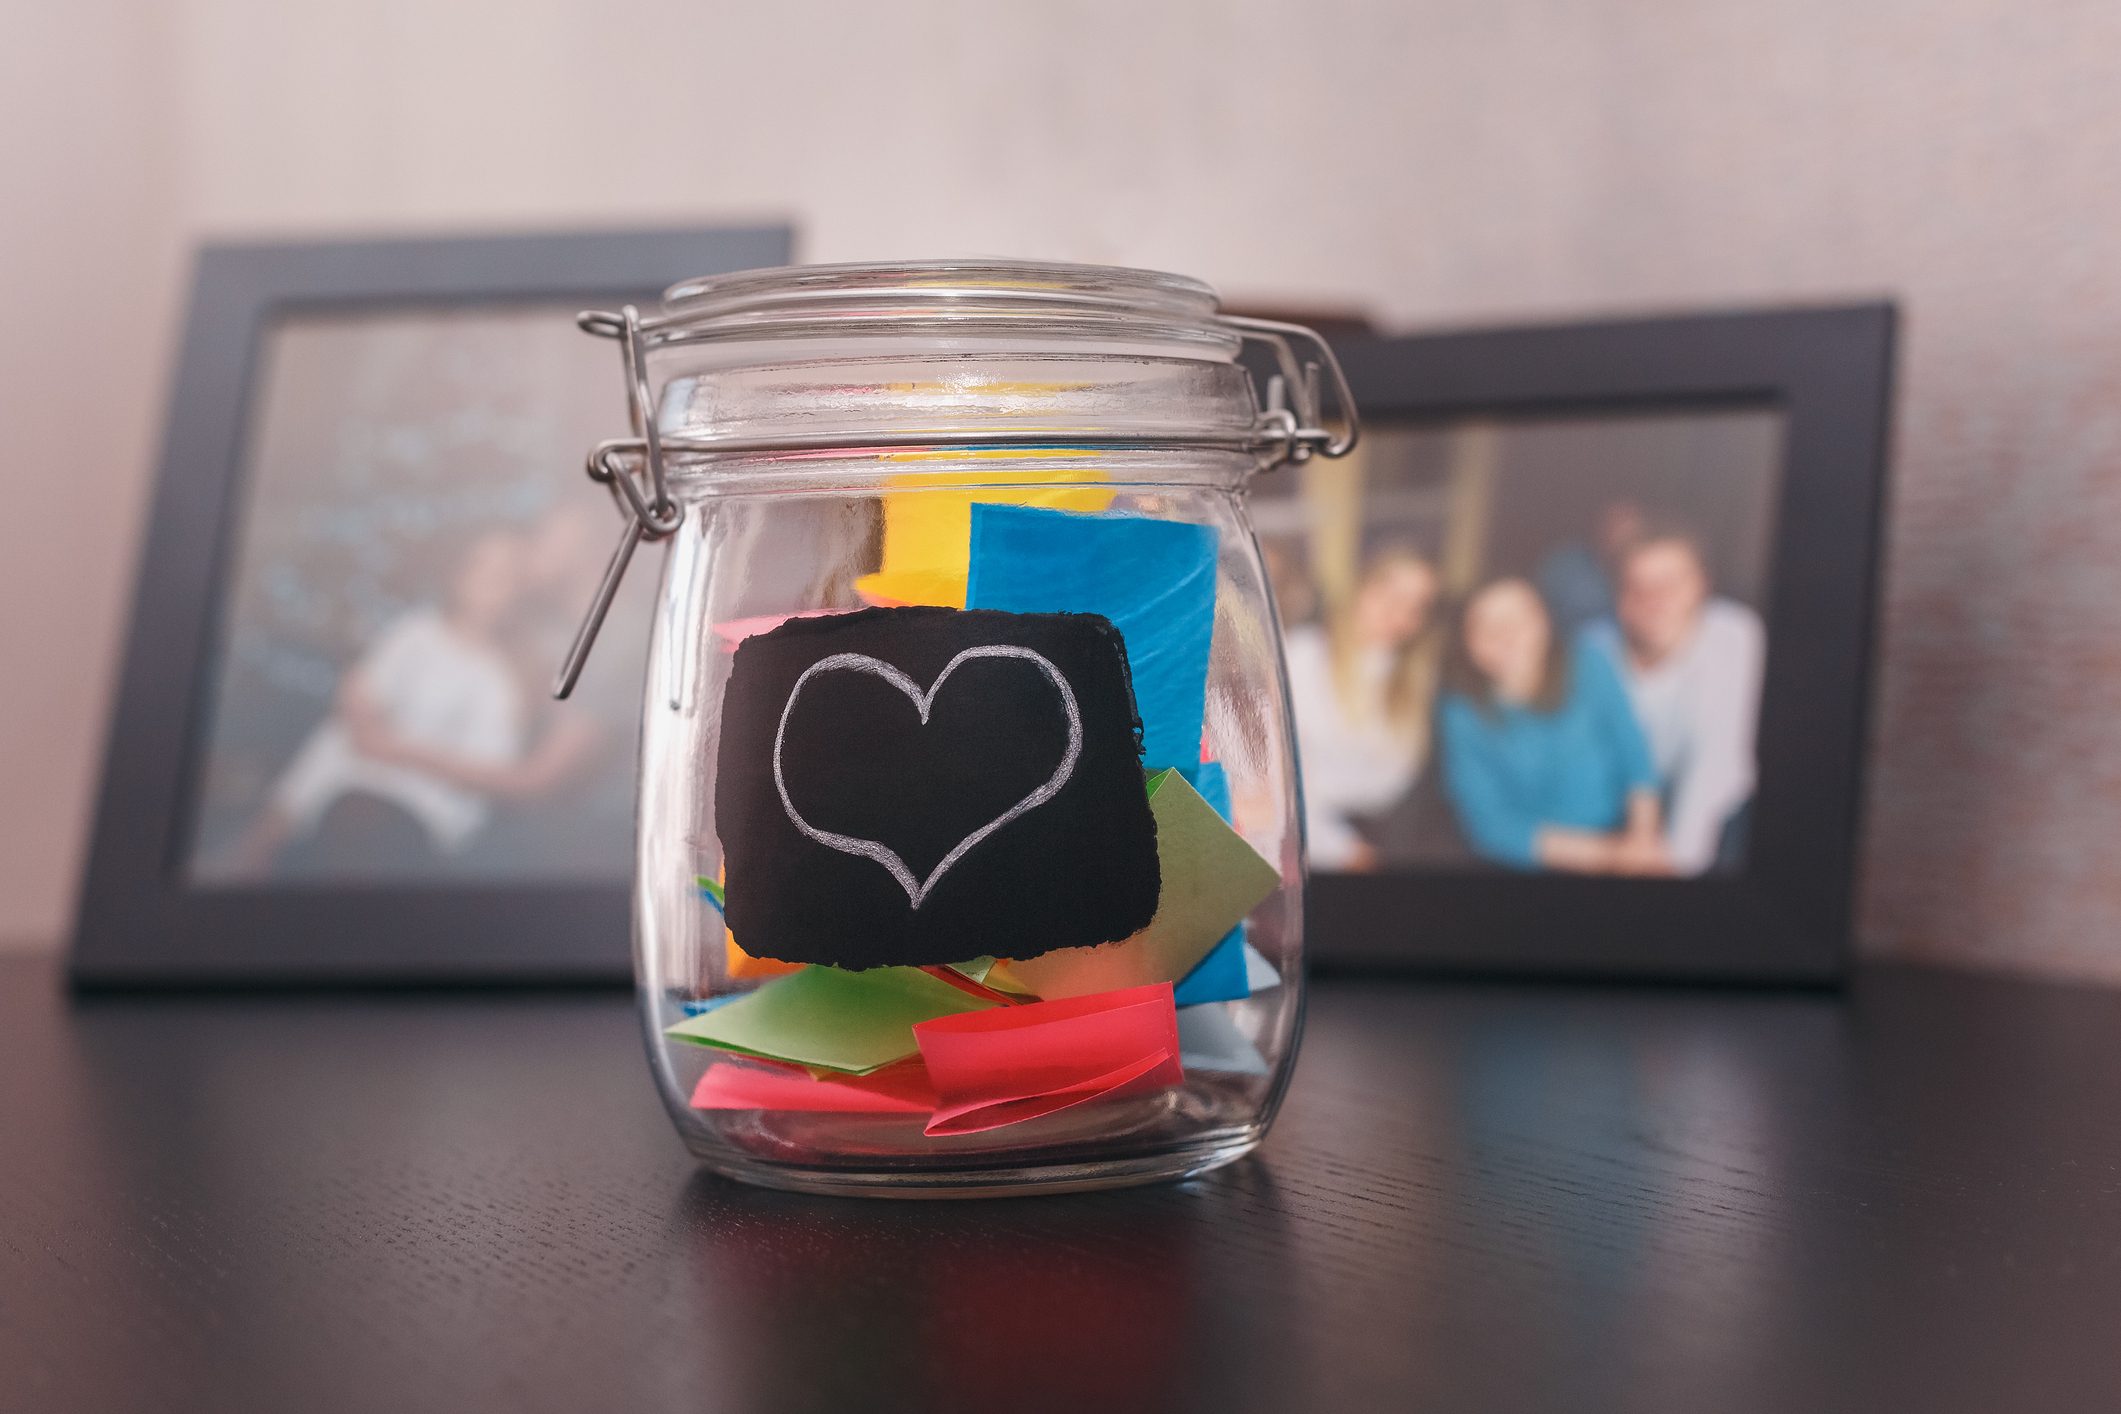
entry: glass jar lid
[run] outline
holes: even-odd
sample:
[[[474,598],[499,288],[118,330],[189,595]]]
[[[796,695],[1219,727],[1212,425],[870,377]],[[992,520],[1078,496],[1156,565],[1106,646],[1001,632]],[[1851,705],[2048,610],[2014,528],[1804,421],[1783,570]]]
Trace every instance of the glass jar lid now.
[[[646,322],[652,332],[671,342],[863,334],[884,337],[968,337],[1026,335],[1203,347],[1234,355],[1242,336],[1220,318],[1219,300],[1211,286],[1189,277],[1138,269],[1024,261],[970,260],[823,265],[740,272],[684,281],[666,291],[661,316]]]
[[[1224,313],[1213,287],[1188,277],[1136,269],[1021,261],[971,260],[788,267],[685,280],[667,290],[660,311],[586,311],[577,318],[583,330],[620,342],[633,435],[601,442],[589,455],[588,474],[619,497],[630,521],[562,671],[558,696],[570,689],[637,544],[671,535],[683,516],[670,491],[674,469],[697,470],[749,459],[938,449],[1201,451],[1249,457],[1257,469],[1349,452],[1359,435],[1354,404],[1337,360],[1323,339],[1303,326]],[[1274,370],[1257,394],[1239,356],[1249,342],[1267,350]],[[1321,381],[1330,376],[1341,415],[1340,430],[1326,427]]]

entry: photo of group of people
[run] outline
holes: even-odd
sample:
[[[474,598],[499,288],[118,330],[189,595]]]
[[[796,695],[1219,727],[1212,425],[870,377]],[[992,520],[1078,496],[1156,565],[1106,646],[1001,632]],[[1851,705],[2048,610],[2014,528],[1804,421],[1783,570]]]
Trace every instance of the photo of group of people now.
[[[568,458],[608,432],[614,404],[607,350],[578,335],[566,309],[489,307],[296,316],[269,332],[247,442],[244,493],[201,756],[189,868],[207,886],[283,880],[387,882],[539,878],[618,881],[629,872],[637,677],[652,577],[636,576],[604,632],[616,643],[565,704],[550,700],[552,675],[620,525],[615,513],[573,470]]]
[[[1492,868],[1645,877],[1699,876],[1742,868],[1756,777],[1756,728],[1767,654],[1763,612],[1782,433],[1773,411],[1721,410],[1386,427],[1366,434],[1364,450],[1343,463],[1310,463],[1286,483],[1262,486],[1254,513],[1282,609],[1313,867],[1331,871]]]

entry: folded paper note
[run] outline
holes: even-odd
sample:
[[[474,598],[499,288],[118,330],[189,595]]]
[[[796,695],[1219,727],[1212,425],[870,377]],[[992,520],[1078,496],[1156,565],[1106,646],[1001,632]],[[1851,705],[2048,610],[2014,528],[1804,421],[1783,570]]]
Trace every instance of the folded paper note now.
[[[1001,1004],[1014,1004],[1019,998],[986,985],[980,980],[954,966],[945,967],[929,966],[922,969],[931,975],[975,997]]]
[[[1154,919],[1139,933],[1115,945],[1065,950],[996,965],[986,982],[997,989],[1027,991],[1042,998],[1074,997],[1185,978],[1245,914],[1267,897],[1279,884],[1279,872],[1230,827],[1174,769],[1149,778],[1149,804],[1155,819],[1162,893]]]
[[[1238,1000],[1281,985],[1279,969],[1245,939],[1241,928],[1228,935],[1210,953],[1175,989],[1176,1004],[1182,1008],[1220,1001]]]
[[[1251,990],[1247,976],[1246,945],[1241,928],[1230,931],[1175,987],[1175,1002],[1180,1008],[1249,997]]]
[[[1215,1007],[1192,1007],[1179,1011],[1177,1022],[1183,1067],[1189,1071],[1229,1073],[1247,1075],[1265,1075],[1268,1070],[1264,1057],[1255,1044],[1245,1037],[1228,1015],[1227,1009]]]
[[[1216,589],[1217,531],[1209,526],[1123,514],[1088,514],[1018,506],[979,504],[971,508],[970,570],[966,606],[1031,613],[1074,612],[1102,615],[1125,637],[1144,733],[1145,759],[1149,766],[1194,766],[1199,763]]]
[[[1281,982],[1280,969],[1248,942],[1244,948],[1248,993],[1255,993],[1279,986]]]
[[[751,957],[853,968],[951,963],[992,951],[1002,937],[1025,953],[1125,939],[1150,923],[1159,899],[1157,831],[1142,783],[1139,732],[1124,643],[1109,621],[1091,614],[1028,614],[910,606],[794,620],[738,644],[723,701],[716,793],[729,931]]]
[[[965,607],[971,518],[974,499],[1087,511],[1101,510],[1111,503],[1112,491],[1073,483],[1102,481],[1103,471],[1088,466],[1049,473],[1010,471],[1010,482],[1051,481],[1055,486],[981,486],[989,478],[978,472],[911,473],[894,478],[884,500],[882,567],[856,581],[856,589],[872,602],[890,605],[920,604]],[[898,453],[894,460],[912,460],[921,454]],[[1004,449],[1012,457],[1023,453]]]
[[[1169,983],[1059,1001],[1040,1002],[923,1022],[914,1029],[938,1103],[925,1132],[931,1135],[974,1133],[1041,1117],[1087,1102],[1149,1092],[1183,1082],[1179,1036]]]
[[[739,1000],[671,1025],[665,1034],[680,1040],[746,1055],[857,1074],[870,1072],[915,1053],[914,1024],[940,1017],[995,1006],[917,968],[883,968],[857,973],[829,967],[811,967],[767,983]]]
[[[769,1110],[835,1113],[927,1114],[931,1105],[868,1088],[815,1079],[806,1075],[729,1062],[712,1063],[694,1088],[690,1103],[694,1109]]]

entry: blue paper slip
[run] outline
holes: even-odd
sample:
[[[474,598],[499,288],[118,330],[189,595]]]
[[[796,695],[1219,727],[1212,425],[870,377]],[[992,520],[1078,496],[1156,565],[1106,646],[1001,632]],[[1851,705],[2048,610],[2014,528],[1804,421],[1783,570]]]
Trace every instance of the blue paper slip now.
[[[1231,793],[1226,769],[1220,761],[1206,761],[1189,768],[1181,768],[1181,773],[1202,797],[1226,822],[1234,824]]]
[[[1213,527],[1119,513],[1083,513],[1022,506],[981,503],[973,505],[966,607],[1025,613],[1096,613],[1110,619],[1123,636],[1144,733],[1146,767],[1195,768],[1199,762],[1216,588],[1217,532]]]
[[[1180,1008],[1214,1002],[1240,1000],[1281,985],[1279,969],[1247,941],[1241,925],[1220,942],[1174,989],[1174,1004]]]
[[[1224,937],[1174,988],[1174,1005],[1184,1007],[1214,1002],[1244,999],[1250,995],[1244,931],[1241,925]]]

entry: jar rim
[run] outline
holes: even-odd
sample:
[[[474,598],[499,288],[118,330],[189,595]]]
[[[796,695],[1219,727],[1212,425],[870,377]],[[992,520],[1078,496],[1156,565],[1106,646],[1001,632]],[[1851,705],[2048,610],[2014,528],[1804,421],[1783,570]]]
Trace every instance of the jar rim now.
[[[954,332],[1043,332],[1234,346],[1232,333],[1220,320],[1220,299],[1212,286],[1191,277],[1146,269],[1015,259],[979,258],[789,266],[708,276],[678,282],[664,293],[661,313],[646,324],[661,342],[691,342],[727,338],[754,339],[866,330],[879,333],[945,329]]]

